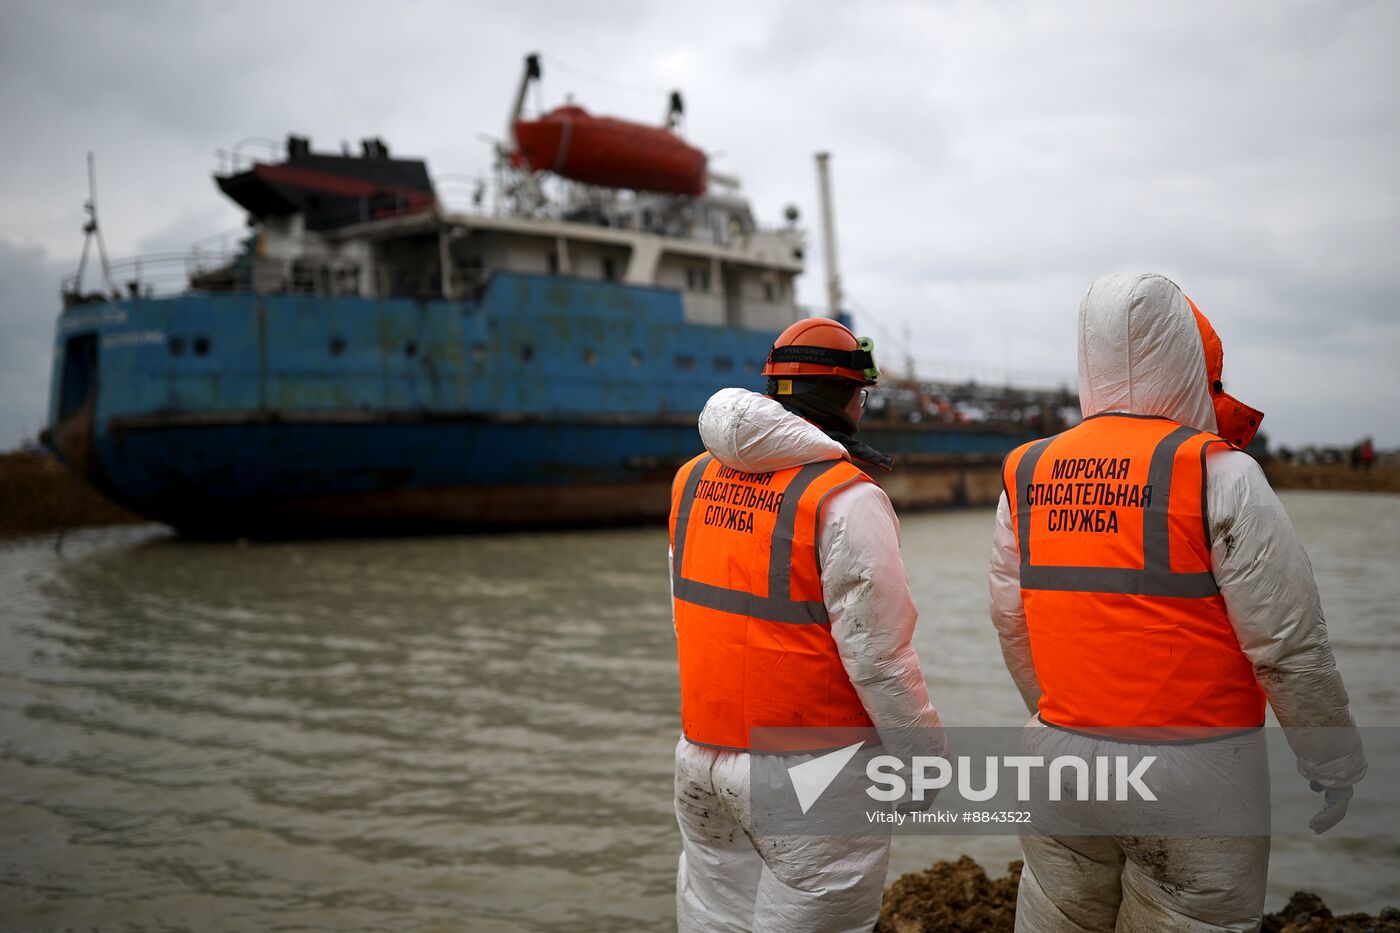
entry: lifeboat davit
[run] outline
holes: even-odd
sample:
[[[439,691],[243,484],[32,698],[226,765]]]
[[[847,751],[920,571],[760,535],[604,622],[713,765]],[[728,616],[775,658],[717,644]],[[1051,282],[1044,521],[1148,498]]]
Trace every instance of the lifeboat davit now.
[[[517,148],[511,157],[514,165],[536,171],[546,170],[576,181],[607,187],[632,189],[698,197],[706,190],[707,156],[664,127],[648,126],[614,118],[589,115],[582,107],[569,105],[556,108],[537,120],[519,120],[512,124]]]

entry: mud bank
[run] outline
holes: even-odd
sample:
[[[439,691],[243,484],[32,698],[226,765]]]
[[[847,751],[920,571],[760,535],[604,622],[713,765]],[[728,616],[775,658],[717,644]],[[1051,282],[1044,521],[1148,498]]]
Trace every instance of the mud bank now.
[[[1014,930],[1016,894],[1022,866],[1020,861],[1009,863],[1007,876],[993,879],[971,858],[963,855],[955,862],[936,862],[926,871],[904,874],[886,889],[875,933],[995,933]],[[1267,933],[1400,933],[1400,910],[1388,907],[1377,916],[1358,913],[1334,916],[1318,895],[1298,891],[1281,910],[1265,915],[1260,931]]]
[[[1347,464],[1308,464],[1286,463],[1277,459],[1264,462],[1263,467],[1272,487],[1278,490],[1322,490],[1400,493],[1400,463],[1378,463],[1368,470],[1353,469]]]
[[[40,453],[16,452],[0,454],[0,537],[53,532],[67,528],[140,522],[146,520],[110,501],[86,483],[74,477],[52,456]]]

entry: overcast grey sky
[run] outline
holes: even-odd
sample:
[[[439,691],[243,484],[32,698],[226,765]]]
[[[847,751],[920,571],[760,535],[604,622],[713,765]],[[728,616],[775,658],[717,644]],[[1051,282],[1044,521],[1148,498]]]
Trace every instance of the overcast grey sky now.
[[[308,133],[321,149],[380,134],[396,153],[426,156],[434,174],[483,172],[491,155],[480,134],[500,135],[525,52],[544,53],[544,104],[572,95],[592,110],[649,121],[659,119],[667,87],[685,91],[689,139],[714,154],[714,167],[741,176],[761,219],[776,224],[790,202],[816,234],[814,150],[832,150],[842,268],[858,323],[893,363],[907,326],[915,358],[1073,376],[1076,304],[1091,280],[1105,271],[1157,270],[1172,276],[1213,320],[1225,343],[1227,387],[1266,413],[1265,431],[1276,441],[1350,443],[1368,432],[1383,446],[1400,446],[1400,328],[1393,274],[1400,248],[1400,4],[1388,2],[849,3],[465,2],[101,3],[0,1],[0,120],[6,128],[0,202],[0,450],[36,434],[44,419],[59,276],[77,265],[87,150],[98,153],[102,220],[113,256],[183,249],[193,240],[240,225],[242,215],[213,186],[214,152],[247,137]],[[800,297],[820,306],[823,273],[815,234]]]

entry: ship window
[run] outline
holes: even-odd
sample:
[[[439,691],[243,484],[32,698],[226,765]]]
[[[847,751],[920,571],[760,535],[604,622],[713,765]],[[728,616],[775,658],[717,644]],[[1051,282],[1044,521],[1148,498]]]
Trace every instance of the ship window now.
[[[547,265],[548,273],[556,276],[559,272],[559,254],[555,251],[549,251],[547,258]]]
[[[523,344],[520,349],[520,357],[523,362],[530,362],[534,356],[534,348],[532,344]]]
[[[713,361],[713,367],[716,372],[729,372],[733,370],[733,361],[730,357],[716,356]]]
[[[583,352],[583,358],[584,364],[588,367],[594,367],[597,362],[597,352],[591,348],[586,348]]]
[[[210,342],[208,337],[204,336],[199,336],[194,339],[192,345],[195,355],[200,356],[204,356],[208,354],[210,347]]]
[[[688,290],[696,290],[697,284],[697,270],[691,267],[687,267],[686,272],[686,286]]]
[[[632,368],[641,368],[643,361],[643,357],[641,352],[637,350],[633,350],[629,356],[629,362]]]
[[[765,299],[768,302],[774,302],[775,292],[773,283],[766,279],[763,284]]]
[[[407,356],[412,357],[416,356],[418,349],[417,341],[409,340],[404,344],[404,352]]]
[[[169,353],[174,356],[180,356],[184,354],[185,348],[185,341],[183,337],[177,336],[172,336],[169,341],[168,346]]]
[[[673,359],[673,365],[676,370],[685,371],[693,370],[695,365],[695,359],[693,355],[687,354],[676,354]]]
[[[710,270],[707,268],[703,268],[699,271],[700,289],[703,292],[710,292]]]
[[[330,354],[337,357],[343,354],[346,348],[346,341],[342,336],[336,335],[330,338],[328,344],[328,349]]]
[[[602,279],[609,281],[615,281],[617,277],[615,260],[611,257],[604,257],[602,260]]]

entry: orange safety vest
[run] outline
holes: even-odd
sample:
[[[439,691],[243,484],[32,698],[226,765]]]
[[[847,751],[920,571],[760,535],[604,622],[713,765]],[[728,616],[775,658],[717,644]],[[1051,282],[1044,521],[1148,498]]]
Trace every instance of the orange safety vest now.
[[[829,460],[767,473],[748,473],[727,467],[706,453],[680,468],[673,485],[670,523],[674,617],[678,645],[683,735],[694,744],[743,751],[799,751],[833,747],[817,729],[867,727],[872,724],[845,671],[832,635],[823,597],[817,548],[820,513],[828,496],[853,483],[871,481],[861,470],[845,460]],[[750,731],[764,727],[804,727],[790,739],[754,738]]]
[[[1023,445],[1007,457],[1003,478],[1020,557],[1020,583],[1036,674],[1043,689],[1038,711],[1045,722],[1062,727],[1253,728],[1263,724],[1265,699],[1231,625],[1210,564],[1211,535],[1205,493],[1207,450],[1221,438],[1157,417],[1107,413],[1091,417],[1062,434]]]

